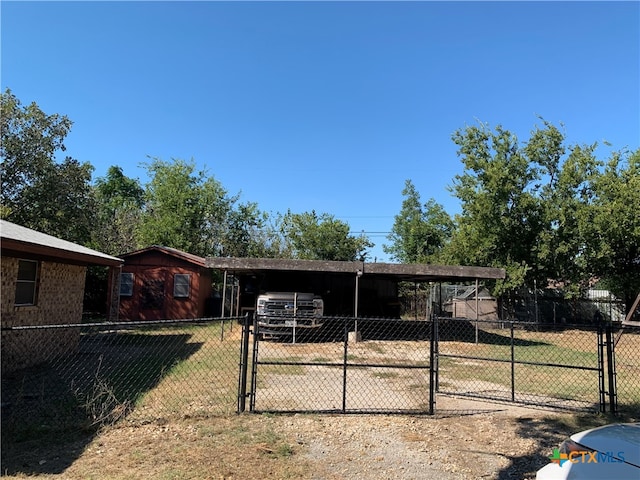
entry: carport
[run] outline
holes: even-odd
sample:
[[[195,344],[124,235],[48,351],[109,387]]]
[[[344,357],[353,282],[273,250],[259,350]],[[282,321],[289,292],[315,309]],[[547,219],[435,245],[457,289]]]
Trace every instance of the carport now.
[[[230,275],[238,279],[238,289],[232,302],[235,307],[230,309],[230,314],[238,316],[254,310],[256,295],[265,291],[308,291],[324,296],[327,307],[326,315],[395,317],[398,303],[398,285],[402,282],[424,283],[461,282],[476,282],[476,287],[480,280],[505,279],[505,269],[491,267],[377,263],[259,258],[230,258],[208,257],[205,265],[223,273],[223,306],[226,300],[228,282]]]
[[[238,398],[238,411],[245,411],[247,399],[250,411],[297,412],[401,412],[434,413],[437,362],[435,356],[436,323],[427,321],[428,317],[414,320],[402,320],[399,314],[399,286],[401,282],[428,283],[450,282],[455,283],[504,278],[504,270],[495,268],[417,264],[409,265],[377,263],[246,258],[208,258],[205,266],[222,272],[224,293],[231,275],[238,287],[231,296],[237,297],[235,310],[229,309],[233,317],[254,311],[256,296],[267,291],[308,292],[321,295],[325,301],[325,313],[323,325],[316,330],[307,330],[302,341],[297,341],[294,329],[292,339],[281,337],[267,339],[260,334],[260,326],[247,323],[243,326]]]

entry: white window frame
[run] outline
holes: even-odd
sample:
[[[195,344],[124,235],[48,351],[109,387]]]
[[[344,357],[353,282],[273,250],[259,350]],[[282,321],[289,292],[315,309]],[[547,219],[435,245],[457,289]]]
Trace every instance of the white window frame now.
[[[190,288],[191,274],[174,274],[174,289],[173,294],[174,298],[190,298]],[[186,282],[183,280],[186,279]]]
[[[37,290],[39,279],[40,264],[38,261],[25,259],[18,259],[18,271],[16,277],[16,290],[14,299],[16,306],[32,306],[36,305],[37,297]],[[35,266],[33,278],[20,278],[20,263],[28,263],[35,264]],[[31,294],[31,301],[25,302],[19,301],[18,295],[26,292]]]
[[[133,296],[134,278],[134,274],[129,272],[122,272],[120,275],[120,286],[119,295],[122,297],[129,297]],[[123,286],[128,286],[127,290],[123,291]],[[126,278],[130,279],[126,282],[124,281],[125,277]]]

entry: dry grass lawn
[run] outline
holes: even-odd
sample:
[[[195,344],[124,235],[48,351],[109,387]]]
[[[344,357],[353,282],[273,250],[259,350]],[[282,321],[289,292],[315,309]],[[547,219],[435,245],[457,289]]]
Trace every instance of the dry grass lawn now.
[[[127,421],[105,428],[94,436],[87,437],[79,433],[37,442],[27,441],[17,442],[3,451],[2,467],[5,478],[118,479],[323,479],[330,480],[356,478],[368,480],[389,479],[423,479],[534,478],[536,470],[548,462],[552,449],[570,433],[615,420],[604,416],[567,414],[509,406],[451,399],[441,407],[453,407],[457,413],[438,417],[385,415],[233,415],[205,418],[184,418],[142,423]]]

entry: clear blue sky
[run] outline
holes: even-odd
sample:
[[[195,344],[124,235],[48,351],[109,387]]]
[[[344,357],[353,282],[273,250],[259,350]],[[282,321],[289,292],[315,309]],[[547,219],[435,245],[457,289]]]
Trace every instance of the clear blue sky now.
[[[103,176],[110,165],[120,165],[127,176],[147,181],[142,164],[149,157],[193,159],[232,194],[241,193],[241,201],[254,201],[266,212],[326,212],[348,223],[355,232],[364,231],[377,245],[371,253],[380,261],[387,260],[381,248],[401,207],[404,180],[411,179],[425,202],[432,197],[451,214],[459,212],[459,204],[446,188],[463,170],[450,134],[479,121],[506,127],[525,141],[541,116],[558,126],[563,122],[568,143],[612,142],[614,149],[640,147],[640,2],[22,2],[1,2],[1,89],[9,88],[25,104],[35,101],[45,112],[65,114],[74,122],[65,154],[95,165],[94,177]],[[609,151],[604,146],[598,152],[605,158]]]

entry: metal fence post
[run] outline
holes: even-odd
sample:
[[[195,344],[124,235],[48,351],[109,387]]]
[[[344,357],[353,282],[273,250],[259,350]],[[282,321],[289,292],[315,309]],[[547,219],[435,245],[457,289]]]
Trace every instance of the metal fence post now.
[[[514,333],[514,323],[512,320],[510,323],[510,338],[511,360],[511,401],[515,403],[515,356]]]
[[[249,313],[247,313],[244,318],[241,338],[240,361],[240,367],[238,391],[238,409],[237,413],[242,413],[246,410],[247,384],[248,360],[250,329]]]
[[[435,411],[435,387],[437,372],[437,362],[436,358],[437,338],[438,331],[437,326],[437,319],[436,315],[432,315],[430,350],[429,386],[429,414],[433,415]]]
[[[248,395],[250,402],[249,411],[251,412],[255,411],[256,394],[257,384],[257,372],[259,360],[259,349],[261,340],[264,338],[262,333],[260,331],[260,327],[257,321],[257,317],[255,314],[250,317],[251,321],[247,324],[254,329],[253,330],[249,329],[253,334],[254,341],[253,342],[252,354],[251,375],[250,392]]]
[[[343,344],[344,348],[343,355],[343,374],[342,397],[342,412],[344,413],[346,410],[347,381],[348,357],[348,346],[349,326],[349,322],[347,318],[344,318]],[[357,328],[355,334],[357,336]]]
[[[606,412],[606,402],[605,397],[606,393],[605,376],[604,353],[604,336],[603,331],[602,324],[597,324],[597,346],[598,358],[599,392],[599,410],[602,414]]]
[[[615,362],[613,338],[612,331],[612,327],[611,323],[608,323],[605,328],[607,361],[608,383],[610,411],[613,415],[617,414],[617,402],[616,381]]]

